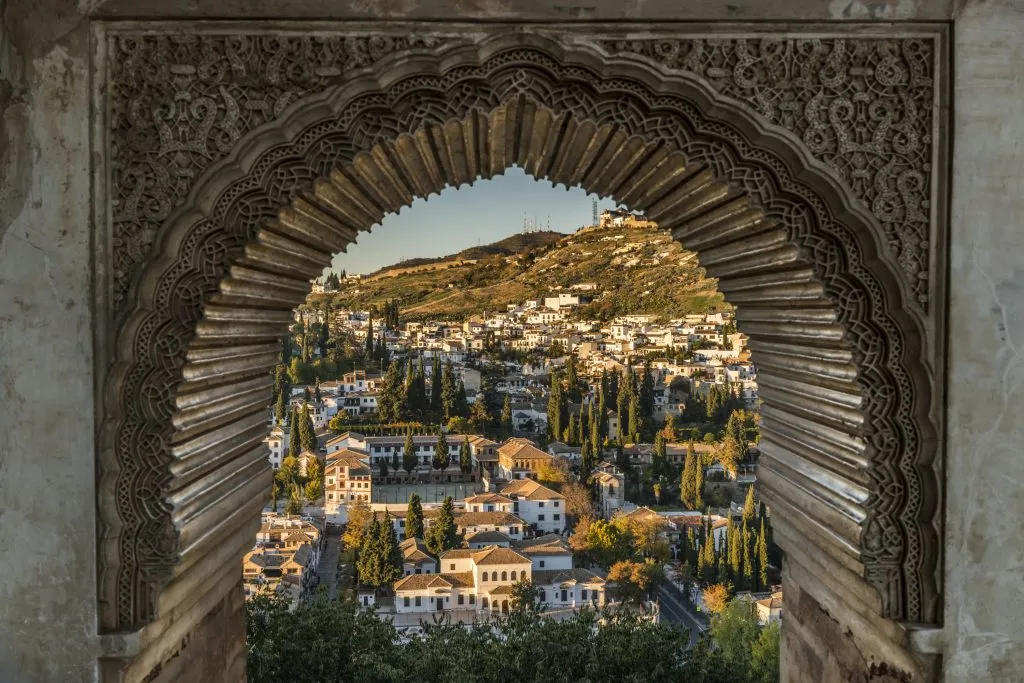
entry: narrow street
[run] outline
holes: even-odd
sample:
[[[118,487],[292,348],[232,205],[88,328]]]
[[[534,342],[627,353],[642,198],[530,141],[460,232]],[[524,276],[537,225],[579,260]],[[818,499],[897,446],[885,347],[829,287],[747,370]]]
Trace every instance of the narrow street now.
[[[330,530],[325,533],[326,539],[326,545],[321,555],[317,571],[321,581],[321,586],[325,587],[331,600],[336,599],[337,587],[337,568],[341,543],[340,530]]]
[[[698,641],[701,635],[707,628],[699,617],[691,612],[691,609],[675,586],[669,584],[659,587],[660,618],[688,629],[691,647]]]

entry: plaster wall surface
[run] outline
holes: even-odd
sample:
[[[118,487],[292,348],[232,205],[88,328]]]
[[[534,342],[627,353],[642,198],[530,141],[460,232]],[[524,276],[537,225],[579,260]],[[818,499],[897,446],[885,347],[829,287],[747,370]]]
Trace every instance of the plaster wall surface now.
[[[88,35],[73,5],[56,2],[27,2],[0,3],[0,669],[0,682],[96,680],[96,619],[94,459],[94,413],[92,355]]]
[[[1014,0],[968,4],[955,25],[955,69],[949,337],[948,441],[946,511],[945,623],[946,635],[945,681],[1024,681],[1024,545],[1021,534],[1024,505],[1024,320],[1024,23],[1024,5]]]

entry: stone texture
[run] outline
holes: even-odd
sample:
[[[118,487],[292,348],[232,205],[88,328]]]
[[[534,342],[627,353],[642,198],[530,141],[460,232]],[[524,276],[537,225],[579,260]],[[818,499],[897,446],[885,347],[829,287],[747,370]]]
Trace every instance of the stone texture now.
[[[1024,422],[1020,414],[1024,401],[1024,266],[1024,142],[1024,6],[1014,0],[967,4],[956,26],[953,184],[952,191],[948,424],[945,624],[946,632],[945,681],[1024,681],[1024,547],[1020,534],[1024,512]]]
[[[0,424],[0,656],[0,681],[91,681],[96,679],[96,543],[94,483],[94,405],[91,293],[88,30],[65,2],[20,2],[0,4],[0,229]]]

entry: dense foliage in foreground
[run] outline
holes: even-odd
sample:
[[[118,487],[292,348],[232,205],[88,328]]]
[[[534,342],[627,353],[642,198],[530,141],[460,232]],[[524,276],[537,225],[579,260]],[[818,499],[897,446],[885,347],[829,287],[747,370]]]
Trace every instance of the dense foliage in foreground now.
[[[560,681],[613,682],[740,683],[769,681],[729,648],[713,648],[706,639],[687,651],[687,632],[664,625],[653,625],[628,616],[619,616],[595,630],[595,614],[585,612],[570,620],[557,622],[529,609],[518,609],[494,627],[467,628],[443,624],[426,627],[424,634],[403,640],[392,626],[370,613],[358,611],[353,603],[318,599],[292,613],[277,598],[261,596],[250,602],[248,626],[248,680],[252,683],[418,682],[521,683]]]

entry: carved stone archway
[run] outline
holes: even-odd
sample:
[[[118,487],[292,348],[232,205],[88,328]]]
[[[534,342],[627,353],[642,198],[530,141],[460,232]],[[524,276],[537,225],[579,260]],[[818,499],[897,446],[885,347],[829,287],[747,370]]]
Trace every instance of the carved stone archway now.
[[[831,573],[836,588],[800,585],[834,613],[842,606],[873,659],[918,675],[923,665],[910,651],[905,625],[934,623],[938,617],[938,484],[932,462],[939,433],[929,414],[934,402],[921,283],[907,278],[906,248],[894,255],[886,189],[869,212],[856,192],[808,149],[814,129],[800,139],[690,73],[670,68],[619,42],[585,45],[551,36],[508,31],[461,40],[414,44],[392,54],[371,39],[358,49],[383,52],[343,81],[311,91],[244,136],[222,125],[223,156],[192,186],[186,203],[161,222],[152,247],[144,253],[117,326],[115,357],[106,385],[106,416],[101,436],[101,621],[108,632],[141,631],[139,650],[127,667],[140,678],[162,662],[205,614],[200,606],[219,599],[238,581],[240,557],[250,544],[272,477],[262,442],[278,341],[313,278],[359,234],[415,198],[496,175],[515,164],[538,177],[605,195],[651,216],[697,255],[738,313],[739,327],[750,336],[763,402],[761,487],[776,516],[777,539],[794,566]],[[228,44],[195,44],[201,69],[233,72],[240,83],[247,77]],[[173,147],[174,112],[154,110],[159,140],[122,133],[124,147],[158,145],[180,155],[207,151]],[[156,183],[174,183],[157,170],[148,184],[138,181],[133,201],[143,204]],[[197,99],[187,106],[210,130],[220,119]],[[899,72],[898,51],[882,47],[875,67]],[[917,178],[900,179],[907,193]]]

